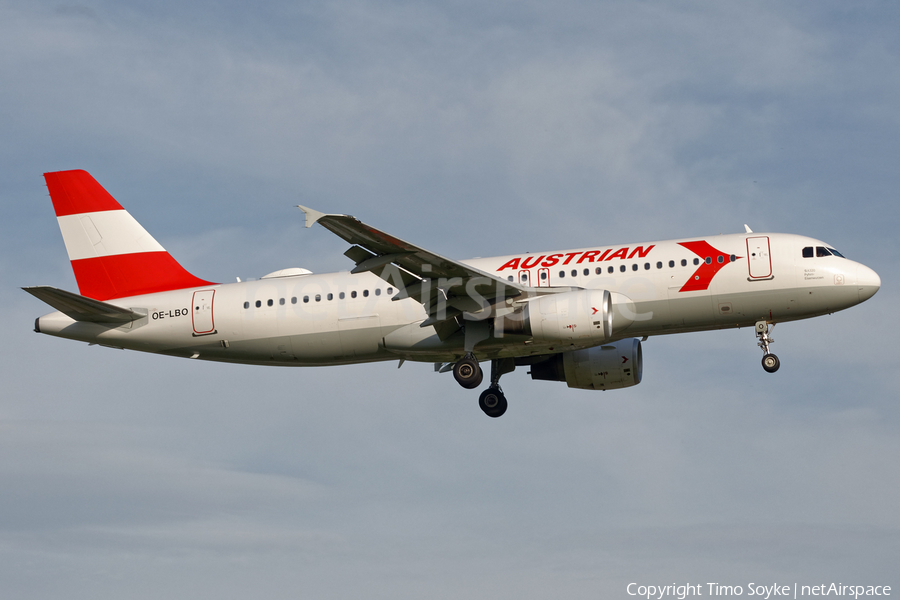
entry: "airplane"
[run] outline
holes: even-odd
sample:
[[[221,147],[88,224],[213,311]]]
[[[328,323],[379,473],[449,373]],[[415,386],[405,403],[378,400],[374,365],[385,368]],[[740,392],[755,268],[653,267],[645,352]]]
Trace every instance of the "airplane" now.
[[[301,205],[307,229],[317,223],[350,244],[345,254],[355,265],[348,271],[320,274],[298,267],[280,269],[258,279],[224,284],[202,280],[187,271],[85,170],[46,172],[44,176],[80,294],[48,286],[22,288],[58,311],[36,318],[35,332],[99,345],[193,359],[260,365],[291,366],[341,365],[388,360],[430,362],[438,372],[451,371],[462,388],[478,389],[485,375],[480,363],[490,361],[489,385],[479,396],[479,406],[490,418],[504,415],[509,404],[499,384],[500,376],[526,366],[532,379],[565,382],[570,389],[607,390],[636,386],[643,378],[642,342],[650,336],[753,326],[765,371],[775,373],[781,362],[770,350],[774,324],[829,314],[863,302],[879,291],[881,280],[874,270],[844,257],[832,245],[801,235],[754,232],[745,224],[745,233],[458,260],[441,256],[343,214],[326,214]]]

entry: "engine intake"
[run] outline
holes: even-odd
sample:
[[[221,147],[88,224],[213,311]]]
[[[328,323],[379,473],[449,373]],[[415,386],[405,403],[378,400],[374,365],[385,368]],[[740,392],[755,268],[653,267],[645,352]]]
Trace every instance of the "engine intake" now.
[[[642,378],[642,352],[640,339],[633,338],[618,341],[610,344],[556,354],[546,361],[533,364],[531,370],[532,380],[565,381],[570,388],[597,390],[615,389],[628,387],[639,384]]]

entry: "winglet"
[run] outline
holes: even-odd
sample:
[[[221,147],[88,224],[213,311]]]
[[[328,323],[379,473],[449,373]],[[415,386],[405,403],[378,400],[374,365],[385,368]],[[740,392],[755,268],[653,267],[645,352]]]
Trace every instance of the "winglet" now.
[[[744,224],[745,229],[746,233],[753,233],[753,232],[750,227],[746,224]]]
[[[310,227],[314,224],[321,218],[328,215],[324,213],[315,210],[301,205],[297,205],[297,208],[301,209],[305,213],[306,217],[306,228]]]

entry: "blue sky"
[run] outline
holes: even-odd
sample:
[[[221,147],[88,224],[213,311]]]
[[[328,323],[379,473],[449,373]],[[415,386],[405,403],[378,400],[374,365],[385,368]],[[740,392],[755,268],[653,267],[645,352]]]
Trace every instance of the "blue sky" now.
[[[319,597],[416,598],[624,598],[627,582],[849,582],[899,586],[900,492],[896,289],[900,131],[900,9],[888,3],[531,2],[65,3],[0,1],[0,256],[4,389],[0,402],[0,579],[9,597],[123,598]],[[551,248],[580,247],[753,230],[799,233],[822,239],[881,274],[882,290],[868,302],[843,313],[775,328],[781,371],[765,375],[751,330],[651,338],[644,346],[644,382],[626,391],[594,393],[531,380],[520,370],[503,378],[512,407],[501,420],[485,419],[472,395],[426,365],[390,363],[339,368],[284,369],[208,364],[99,348],[32,334],[32,323],[46,307],[17,288],[38,283],[77,290],[41,174],[74,167],[88,170],[188,269],[207,280],[230,281],[297,265],[318,272],[348,268],[344,243],[320,227],[306,230],[296,204],[349,214],[444,255],[464,258]]]

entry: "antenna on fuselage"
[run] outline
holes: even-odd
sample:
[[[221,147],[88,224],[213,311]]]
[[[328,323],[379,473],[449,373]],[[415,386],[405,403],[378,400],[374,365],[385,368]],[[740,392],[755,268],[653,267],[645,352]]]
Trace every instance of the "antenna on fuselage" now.
[[[753,232],[750,227],[746,224],[744,224],[745,229],[746,233],[753,233]]]

